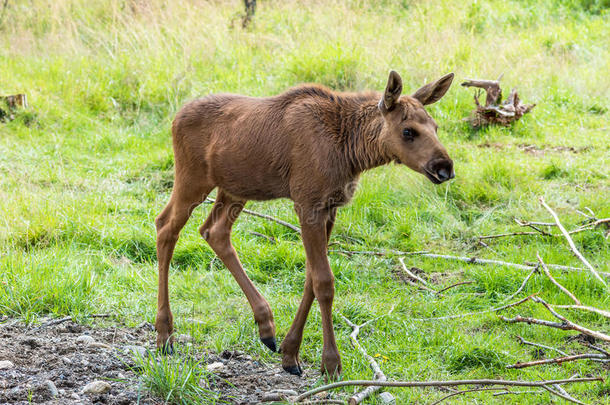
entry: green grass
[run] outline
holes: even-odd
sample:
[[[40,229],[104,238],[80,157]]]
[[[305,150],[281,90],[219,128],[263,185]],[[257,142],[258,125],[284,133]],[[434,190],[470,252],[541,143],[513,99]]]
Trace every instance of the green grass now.
[[[27,0],[8,3],[0,27],[0,94],[27,93],[31,108],[18,113],[15,120],[0,124],[0,293],[0,313],[34,322],[38,316],[108,312],[131,325],[154,320],[156,297],[155,217],[166,203],[171,190],[173,165],[169,127],[174,114],[186,100],[214,92],[236,92],[256,96],[272,95],[302,81],[319,82],[340,90],[383,89],[390,67],[402,73],[405,89],[413,89],[452,70],[457,80],[444,99],[429,109],[440,126],[439,135],[455,162],[456,180],[438,187],[404,167],[388,166],[366,173],[351,205],[340,210],[332,241],[357,250],[392,248],[494,258],[517,263],[534,260],[538,251],[547,263],[581,266],[562,238],[518,237],[488,241],[489,249],[478,244],[476,236],[520,230],[512,218],[549,222],[552,218],[536,201],[542,195],[571,230],[585,219],[577,211],[593,210],[598,218],[610,216],[609,144],[610,56],[607,0],[407,1],[260,1],[253,27],[245,30],[230,24],[242,7],[240,1],[184,2],[110,0],[105,2]],[[420,323],[412,319],[488,309],[518,289],[525,275],[523,271],[493,266],[477,266],[410,256],[406,264],[422,268],[440,288],[462,280],[475,281],[438,297],[403,284],[393,276],[398,267],[395,258],[331,255],[337,292],[334,309],[360,321],[384,315],[395,305],[395,311],[367,328],[360,341],[371,352],[389,357],[381,366],[390,379],[504,378],[509,379],[567,378],[574,374],[608,375],[598,363],[582,362],[509,371],[503,365],[532,359],[532,350],[516,343],[515,335],[570,351],[583,350],[566,338],[574,333],[501,322],[493,313],[463,319]],[[261,345],[247,302],[231,276],[215,257],[196,231],[211,206],[199,206],[178,241],[171,271],[170,291],[177,330],[192,334],[198,347],[216,350],[239,348],[266,361],[278,361]],[[280,340],[287,332],[299,302],[304,280],[305,257],[297,235],[276,224],[243,215],[235,226],[233,240],[248,273],[272,305]],[[495,78],[502,72],[505,92],[517,85],[522,99],[539,105],[513,127],[472,130],[463,121],[473,108],[472,91],[458,86],[463,78]],[[591,275],[553,271],[554,276],[588,305],[610,309],[610,297]],[[610,248],[602,228],[574,235],[575,244],[597,269],[609,272]],[[344,364],[344,378],[371,378],[366,360],[350,346],[347,327],[336,317],[336,333]],[[149,388],[163,398],[188,378],[171,372],[180,369],[180,356],[175,364],[148,368]],[[318,368],[322,346],[319,310],[311,311],[301,353],[305,361]],[[535,275],[521,295],[537,293],[547,301],[567,305],[571,302],[543,276]],[[589,402],[610,404],[607,383],[570,386],[572,394]],[[249,208],[297,223],[290,201],[247,204]],[[488,392],[453,398],[453,403],[522,403],[524,396],[493,397]],[[433,401],[443,395],[437,391],[393,390],[400,403]],[[579,323],[609,333],[610,321],[591,314],[563,312]],[[505,312],[550,319],[541,307],[530,304]],[[277,244],[252,235],[251,230],[275,237]],[[540,403],[552,402],[547,393],[529,398]],[[526,145],[534,145],[543,151],[530,154]],[[202,322],[194,326],[186,320],[193,316]],[[188,395],[199,395],[191,383]],[[199,365],[188,363],[189,370],[200,370]]]
[[[167,403],[184,405],[211,404],[218,403],[218,394],[210,388],[210,379],[214,377],[201,366],[201,360],[197,361],[193,359],[193,353],[179,351],[175,356],[151,355],[144,358],[139,356],[135,357],[135,371],[142,375],[142,387],[153,395],[160,397]]]

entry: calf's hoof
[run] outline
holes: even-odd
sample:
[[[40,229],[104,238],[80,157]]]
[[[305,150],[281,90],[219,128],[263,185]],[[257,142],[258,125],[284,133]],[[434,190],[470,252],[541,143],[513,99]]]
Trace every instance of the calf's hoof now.
[[[321,372],[325,377],[326,380],[335,380],[339,378],[342,372],[342,367],[340,358],[335,359],[331,359],[323,360],[321,367]]]
[[[273,337],[261,338],[263,337],[260,338],[261,342],[273,352],[276,352],[277,350],[276,340],[275,337],[271,336]]]
[[[299,364],[295,365],[287,366],[282,366],[284,370],[290,374],[298,376],[301,376],[303,371]]]
[[[169,335],[171,336],[164,337],[160,334],[158,334],[156,343],[157,349],[162,355],[171,355],[174,353],[173,336]]]

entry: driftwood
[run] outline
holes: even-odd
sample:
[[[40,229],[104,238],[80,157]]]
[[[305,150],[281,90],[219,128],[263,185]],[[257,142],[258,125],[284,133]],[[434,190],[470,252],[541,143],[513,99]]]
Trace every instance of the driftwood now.
[[[508,126],[513,122],[518,120],[525,114],[532,110],[536,104],[523,104],[519,98],[516,88],[513,88],[506,100],[502,104],[502,91],[499,83],[500,77],[496,80],[467,80],[460,85],[467,87],[474,87],[485,90],[486,94],[485,106],[480,104],[479,99],[480,91],[475,92],[474,99],[476,107],[471,116],[467,119],[474,128],[478,128],[492,124]]]

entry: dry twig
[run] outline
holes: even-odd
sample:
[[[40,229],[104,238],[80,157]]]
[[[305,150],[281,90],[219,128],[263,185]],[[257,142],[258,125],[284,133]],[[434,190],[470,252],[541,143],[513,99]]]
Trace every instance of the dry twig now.
[[[583,354],[578,354],[555,358],[537,360],[528,362],[518,362],[512,365],[508,365],[507,368],[512,369],[517,369],[535,366],[547,364],[563,364],[561,363],[585,359],[597,359],[606,360],[610,361],[606,356],[602,354],[592,353],[587,353]]]
[[[593,307],[580,305],[549,305],[554,308],[567,309],[575,309],[582,310],[595,313],[605,317],[610,318],[610,312]]]
[[[417,321],[423,321],[442,320],[455,319],[467,317],[475,315],[483,314],[487,313],[496,312],[512,307],[520,305],[523,303],[528,301],[535,296],[532,295],[515,302],[498,307],[486,310],[455,315],[444,316],[440,317],[424,318],[413,318],[410,320]]]
[[[244,209],[241,211],[247,214],[269,220],[275,222],[292,230],[300,234],[302,230],[297,226],[282,220],[269,215],[260,213],[246,209]],[[209,203],[214,204],[215,200],[211,198],[206,198],[205,203]]]
[[[538,253],[536,255],[539,262],[544,272],[551,282],[556,285],[556,286],[573,300],[576,304],[576,305],[580,306],[582,305],[580,301],[566,288],[554,279],[546,265]]]
[[[352,329],[352,333],[350,335],[351,344],[362,353],[368,361],[374,375],[373,377],[375,381],[386,381],[387,378],[374,358],[370,356],[364,347],[358,341],[357,337],[362,327],[363,327],[380,318],[378,318],[368,321],[360,325],[356,325],[343,315],[339,314],[342,318]],[[381,386],[370,386],[365,389],[356,393],[349,398],[348,403],[351,405],[356,405],[360,403],[369,396],[381,389]],[[395,309],[392,307],[386,316],[390,314]]]
[[[561,323],[544,320],[528,317],[523,317],[518,315],[513,318],[509,318],[502,316],[499,317],[505,321],[511,323],[523,323],[540,325],[565,330],[573,330],[592,337],[598,339],[608,342],[610,342],[610,336],[600,332],[592,330],[572,322],[555,311],[553,309],[550,305],[543,300],[537,297],[531,297],[532,301],[542,304],[551,314],[562,321]]]
[[[436,294],[439,294],[445,291],[458,286],[472,284],[475,282],[473,281],[461,281],[463,282],[459,282],[446,287],[440,290],[438,290]]]
[[[557,226],[565,237],[571,249],[574,254],[591,272],[605,287],[608,287],[606,283],[599,274],[581,253],[579,252],[569,234],[563,226],[560,221],[557,215],[550,206],[546,204],[543,197],[539,197],[539,201],[544,208],[552,215],[557,225]]]
[[[69,321],[73,320],[73,316],[67,316],[62,318],[56,319],[50,321],[33,328],[33,330],[37,330],[56,325]],[[88,314],[90,315],[86,315],[83,317],[94,318],[107,318],[112,316],[109,314]]]
[[[401,265],[403,270],[407,275],[408,277],[421,283],[418,287],[434,293],[437,294],[437,291],[429,287],[428,286],[426,281],[409,270],[405,264],[403,259],[404,258],[400,257],[398,259]]]
[[[564,352],[556,348],[538,343],[531,342],[527,341],[523,338],[520,336],[516,336],[518,340],[521,344],[533,346],[549,350],[552,350],[557,352],[563,356],[567,356],[567,353]]]

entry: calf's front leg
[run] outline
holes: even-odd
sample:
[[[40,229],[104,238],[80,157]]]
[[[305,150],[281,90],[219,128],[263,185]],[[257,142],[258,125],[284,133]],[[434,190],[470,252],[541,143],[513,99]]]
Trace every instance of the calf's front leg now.
[[[338,377],[341,372],[341,361],[334,334],[332,316],[332,307],[334,296],[334,277],[327,256],[327,222],[330,212],[318,213],[314,215],[309,215],[301,220],[303,242],[306,254],[308,278],[310,278],[314,296],[318,301],[320,307],[323,332],[323,347],[321,367],[321,371],[332,378]]]

